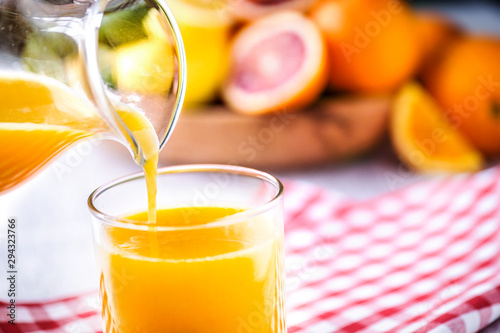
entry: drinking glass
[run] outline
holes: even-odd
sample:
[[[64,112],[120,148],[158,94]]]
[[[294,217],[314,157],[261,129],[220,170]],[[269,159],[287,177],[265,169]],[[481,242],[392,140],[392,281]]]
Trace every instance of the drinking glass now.
[[[153,224],[130,217],[147,210],[146,188],[143,174],[137,174],[116,180],[100,187],[90,195],[88,202],[91,213],[96,255],[100,272],[100,291],[104,332],[232,332],[243,333],[286,332],[284,300],[283,225],[283,186],[277,179],[267,173],[242,167],[215,165],[190,165],[161,168],[158,174],[158,222]],[[225,216],[214,217],[213,209],[232,211]]]

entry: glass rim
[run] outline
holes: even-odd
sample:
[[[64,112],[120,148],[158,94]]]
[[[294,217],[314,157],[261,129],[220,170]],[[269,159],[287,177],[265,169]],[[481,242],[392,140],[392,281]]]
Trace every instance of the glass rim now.
[[[204,229],[213,228],[239,223],[252,218],[272,209],[278,205],[284,193],[284,187],[280,180],[268,173],[251,168],[231,165],[215,164],[190,164],[164,167],[158,169],[158,177],[164,175],[196,173],[225,173],[232,174],[236,176],[245,176],[250,177],[264,181],[272,185],[276,188],[276,193],[274,197],[261,205],[230,215],[206,224],[190,226],[158,226],[147,221],[142,221],[132,220],[117,216],[113,216],[105,213],[98,209],[94,204],[102,194],[116,187],[129,182],[137,180],[142,178],[145,183],[145,176],[143,172],[139,172],[122,177],[106,183],[100,186],[90,194],[87,201],[87,205],[93,217],[107,225],[126,229],[145,230],[152,228],[156,231],[170,231]]]

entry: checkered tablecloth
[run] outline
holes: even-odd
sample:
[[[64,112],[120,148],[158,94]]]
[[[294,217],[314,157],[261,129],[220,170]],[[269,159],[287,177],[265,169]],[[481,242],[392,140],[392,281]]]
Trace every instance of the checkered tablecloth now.
[[[288,333],[319,333],[340,332],[413,332],[454,333],[483,331],[488,333],[500,331],[500,249],[500,168],[496,167],[479,173],[428,180],[368,201],[355,201],[315,187],[295,182],[286,182],[285,213],[286,225]],[[99,331],[99,304],[96,293],[38,304],[17,304],[17,318],[15,327],[5,323],[5,316],[0,317],[0,331],[5,332],[58,332],[91,333]]]

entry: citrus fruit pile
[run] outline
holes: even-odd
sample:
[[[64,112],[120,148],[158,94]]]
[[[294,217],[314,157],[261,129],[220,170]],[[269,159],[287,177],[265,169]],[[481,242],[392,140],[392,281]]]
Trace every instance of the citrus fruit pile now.
[[[209,104],[220,104],[237,113],[256,116],[278,112],[303,112],[323,98],[342,95],[369,96],[388,96],[393,102],[388,126],[393,146],[399,158],[416,171],[468,171],[480,169],[487,158],[500,156],[500,38],[469,35],[456,23],[438,13],[414,11],[405,1],[377,0],[168,0],[169,5],[179,25],[186,49],[188,74],[185,110],[202,109]],[[111,72],[119,86],[127,88],[141,78],[139,73],[123,70],[136,59],[171,68],[171,55],[160,47],[161,43],[151,39],[121,47]],[[173,78],[160,74],[160,79],[150,83],[150,90],[159,91],[167,89]],[[144,24],[144,31],[154,30],[154,24]],[[146,16],[143,22],[152,22],[145,12],[134,16]]]

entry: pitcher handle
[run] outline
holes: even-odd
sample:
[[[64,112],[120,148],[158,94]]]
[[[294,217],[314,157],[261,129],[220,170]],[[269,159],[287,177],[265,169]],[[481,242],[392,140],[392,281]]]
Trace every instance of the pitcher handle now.
[[[81,41],[84,44],[80,47],[82,59],[83,72],[89,85],[89,90],[96,105],[101,113],[108,122],[110,126],[123,136],[125,140],[131,144],[129,148],[134,156],[136,161],[142,165],[144,161],[143,153],[140,146],[132,133],[127,127],[116,111],[114,106],[106,92],[106,88],[99,72],[98,57],[98,35],[101,25],[106,7],[110,2],[109,0],[98,0],[88,7],[84,25],[84,35]],[[167,21],[173,33],[172,35],[177,57],[177,71],[176,75],[178,78],[175,89],[176,93],[172,112],[164,131],[158,136],[160,150],[165,144],[171,136],[180,115],[185,94],[187,73],[186,64],[186,59],[183,42],[179,28],[174,18],[173,14],[164,0],[144,0],[147,4],[163,13],[164,17]],[[122,0],[120,4],[115,3],[118,7],[137,2],[137,0]]]

